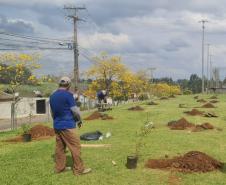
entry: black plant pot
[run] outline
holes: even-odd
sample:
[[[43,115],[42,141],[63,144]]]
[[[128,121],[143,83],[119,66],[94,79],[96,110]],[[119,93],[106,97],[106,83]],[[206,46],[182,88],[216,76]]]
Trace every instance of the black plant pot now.
[[[26,142],[30,142],[31,140],[31,134],[23,134],[23,141]]]
[[[126,167],[129,169],[135,169],[137,167],[138,157],[137,155],[130,155],[132,156],[127,156],[127,160]]]

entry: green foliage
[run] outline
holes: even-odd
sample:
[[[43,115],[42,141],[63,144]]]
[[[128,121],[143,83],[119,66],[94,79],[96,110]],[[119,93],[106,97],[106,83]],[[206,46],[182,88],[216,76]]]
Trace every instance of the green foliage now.
[[[0,83],[5,84],[10,84],[11,81],[13,81],[16,74],[16,70],[18,69],[14,66],[12,66],[11,70],[0,70]],[[20,84],[30,84],[30,81],[28,79],[32,74],[32,73],[29,69],[24,66],[23,65],[23,69],[22,69],[24,72],[22,76],[20,76],[18,80],[22,83]],[[10,66],[7,66],[9,65],[4,64],[0,64],[0,67],[4,69]]]
[[[191,95],[192,93],[192,91],[187,89],[183,91],[183,94],[186,95]]]
[[[28,134],[31,127],[31,125],[29,124],[23,124],[21,125],[22,131],[23,134]]]

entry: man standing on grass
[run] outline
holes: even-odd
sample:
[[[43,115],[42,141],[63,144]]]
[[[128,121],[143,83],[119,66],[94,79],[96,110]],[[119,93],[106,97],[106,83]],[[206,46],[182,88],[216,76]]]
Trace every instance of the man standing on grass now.
[[[81,127],[82,123],[80,113],[78,108],[76,105],[74,97],[73,99],[73,94],[69,91],[71,84],[70,78],[66,77],[62,77],[59,82],[59,87],[50,97],[50,103],[51,111],[54,122],[54,126],[56,137],[55,163],[56,162],[55,168],[55,172],[58,173],[66,171],[71,169],[70,167],[66,167],[66,157],[65,150],[67,146],[71,153],[73,160],[73,166],[72,168],[74,175],[78,175],[85,174],[91,172],[90,168],[85,169],[81,157],[81,151],[80,153],[81,148],[80,141],[79,137],[75,134],[75,130],[76,126]]]

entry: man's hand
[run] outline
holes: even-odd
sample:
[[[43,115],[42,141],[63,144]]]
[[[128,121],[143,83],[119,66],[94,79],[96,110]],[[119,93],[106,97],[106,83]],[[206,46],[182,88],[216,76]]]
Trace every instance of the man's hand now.
[[[78,127],[81,128],[82,126],[82,121],[80,119],[77,123]]]

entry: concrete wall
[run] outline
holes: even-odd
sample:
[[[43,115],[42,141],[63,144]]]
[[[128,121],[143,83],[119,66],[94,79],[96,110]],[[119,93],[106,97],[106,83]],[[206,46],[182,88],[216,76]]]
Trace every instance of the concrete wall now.
[[[36,106],[36,102],[37,100],[41,100],[45,99],[46,101],[46,114],[50,113],[49,112],[49,99],[47,98],[22,98],[16,105],[16,114],[18,118],[23,117],[28,117],[30,114],[35,115],[40,115],[38,114],[37,113]],[[10,119],[11,117],[11,106],[12,102],[10,101],[6,102],[0,102],[0,119]]]

